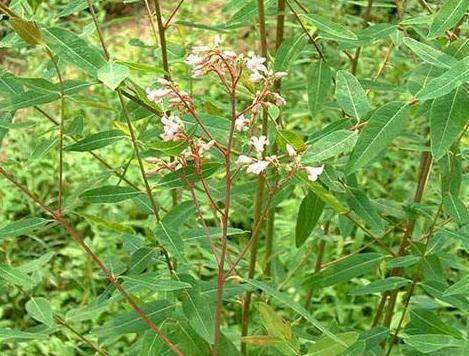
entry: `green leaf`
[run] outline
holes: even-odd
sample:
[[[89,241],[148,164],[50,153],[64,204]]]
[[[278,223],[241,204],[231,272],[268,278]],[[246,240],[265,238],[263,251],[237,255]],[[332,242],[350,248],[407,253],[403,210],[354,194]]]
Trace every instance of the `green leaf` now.
[[[253,19],[257,14],[257,0],[248,0],[245,5],[240,8],[228,21],[228,25],[231,25],[235,23],[251,21],[249,20]],[[264,3],[264,7],[268,7],[273,1],[274,0],[265,0]]]
[[[313,192],[322,200],[331,207],[333,208],[336,213],[341,214],[347,213],[348,209],[344,206],[342,204],[338,199],[318,182],[312,182],[305,178],[301,178],[302,182],[306,183],[309,190]]]
[[[421,334],[417,335],[404,335],[404,342],[414,348],[418,351],[424,353],[430,353],[435,352],[442,349],[453,348],[457,347],[460,348],[467,347],[468,343],[467,341],[455,339],[455,338],[448,335],[436,334]]]
[[[194,182],[201,180],[199,176],[196,172],[194,164],[189,164],[187,167],[178,169],[174,172],[169,173],[159,179],[157,183],[159,187],[173,188],[182,187],[186,185],[186,180]],[[203,163],[201,176],[204,178],[208,178],[217,172],[222,166],[220,163],[214,162],[209,162],[204,164]],[[185,176],[185,179],[181,178]]]
[[[311,287],[317,287],[324,288],[348,281],[351,279],[365,274],[374,271],[379,264],[383,260],[384,255],[377,253],[363,253],[349,257],[317,273],[311,275],[306,278],[305,284]]]
[[[405,126],[405,123],[409,116],[409,108],[407,103],[399,102],[392,102],[382,106],[375,111],[370,118],[367,124],[359,136],[356,144],[347,165],[347,171],[349,174],[365,166],[369,163],[381,152],[389,146],[394,139],[401,133]]]
[[[72,0],[68,2],[68,3],[59,13],[56,17],[65,17],[75,13],[77,13],[83,10],[88,8],[88,4],[86,0]]]
[[[460,280],[449,287],[444,291],[443,296],[460,295],[466,296],[469,295],[469,275],[463,276]]]
[[[339,343],[327,336],[325,336],[316,341],[313,346],[309,348],[307,355],[310,356],[337,356],[342,355],[344,351],[358,340],[359,333],[355,332],[348,332],[335,335],[343,342]]]
[[[449,68],[454,65],[458,62],[455,58],[428,45],[424,44],[409,37],[405,37],[403,41],[405,45],[411,49],[414,53],[424,61],[432,65],[439,67],[445,68]]]
[[[311,164],[311,163],[323,161],[342,153],[346,153],[352,150],[358,138],[358,135],[356,131],[344,130],[337,130],[321,138],[311,146],[309,148],[305,153],[302,160],[304,164]]]
[[[156,228],[154,233],[158,240],[169,252],[175,256],[181,261],[185,261],[184,250],[184,243],[182,239],[177,230],[166,224],[162,221],[160,221]]]
[[[356,34],[337,22],[332,21],[324,17],[320,16],[316,14],[307,14],[309,15],[304,15],[310,23],[314,25],[320,30],[332,35],[336,37],[348,40],[357,40],[358,38]]]
[[[184,289],[183,291],[182,308],[185,316],[188,320],[191,326],[197,333],[199,335],[210,344],[214,344],[214,333],[215,325],[214,316],[215,306],[213,302],[205,298],[194,288],[190,290]]]
[[[421,260],[421,256],[408,255],[404,256],[396,257],[391,260],[387,262],[387,267],[391,269],[394,268],[410,267],[416,264]]]
[[[98,69],[105,65],[106,63],[100,51],[88,42],[72,32],[62,28],[56,27],[50,27],[48,28],[43,28],[44,40],[50,49],[61,59],[74,65],[83,70],[92,76],[96,77]]]
[[[416,95],[418,99],[423,100],[427,100],[440,97],[449,93],[465,82],[469,81],[469,57],[466,57],[458,62],[454,65],[448,70],[439,76],[430,80]]]
[[[54,326],[55,324],[53,311],[49,302],[46,298],[41,297],[37,298],[31,297],[29,301],[25,305],[26,310],[30,316],[40,322],[45,324],[50,327]]]
[[[7,328],[0,328],[0,340],[5,341],[16,341],[20,342],[23,341],[50,338],[50,336],[46,334],[37,333],[29,332]]]
[[[44,157],[47,153],[57,145],[58,141],[57,137],[53,137],[53,138],[41,140],[38,144],[34,149],[30,156],[29,161],[32,162],[37,161]]]
[[[434,311],[427,310],[421,309],[413,309],[410,313],[411,323],[408,325],[409,331],[415,330],[422,334],[444,334],[452,336],[456,338],[461,338],[461,332],[457,329],[444,321],[441,317],[436,315]]]
[[[268,284],[263,282],[251,279],[246,279],[245,282],[254,287],[262,290],[269,295],[279,302],[290,308],[300,314],[303,318],[309,322],[315,327],[326,335],[340,344],[347,346],[343,341],[331,332],[326,328],[316,319],[303,307],[288,296],[276,290],[275,288]]]
[[[410,280],[400,277],[389,277],[384,279],[373,282],[365,286],[353,289],[350,293],[352,295],[364,295],[369,294],[380,293],[384,291],[394,290],[402,287],[408,284]]]
[[[97,70],[97,78],[102,82],[108,87],[114,91],[130,74],[129,70],[126,66],[118,64],[112,61],[110,61]]]
[[[443,5],[437,13],[432,22],[430,26],[428,37],[431,38],[442,35],[448,30],[457,25],[459,21],[464,15],[469,6],[469,0],[448,0],[443,3]]]
[[[336,88],[335,93],[336,99],[341,108],[348,114],[359,120],[370,110],[370,107],[364,90],[354,75],[344,70],[338,70],[336,77]]]
[[[29,289],[35,284],[32,278],[25,273],[16,268],[10,266],[5,264],[0,264],[0,278],[12,284],[17,285],[26,289]]]
[[[287,144],[291,145],[297,152],[303,152],[306,148],[306,146],[302,139],[302,138],[292,131],[286,130],[278,130],[276,139],[279,145],[282,149],[285,149]]]
[[[41,30],[38,26],[36,22],[27,20],[20,18],[16,17],[12,17],[9,21],[11,25],[15,31],[26,43],[33,45],[37,45],[42,43],[42,35]]]
[[[284,40],[279,48],[276,53],[273,69],[276,72],[289,70],[291,65],[299,55],[304,48],[308,42],[308,40],[305,34],[298,35],[299,36]]]
[[[166,292],[184,289],[187,288],[192,288],[192,286],[188,283],[183,282],[175,280],[162,279],[155,276],[151,276],[147,273],[148,274],[136,275],[124,275],[120,277],[125,281],[126,285],[133,290],[133,285],[142,288],[146,288],[155,291],[162,292]]]
[[[329,66],[322,61],[323,60],[318,60],[313,64],[308,72],[307,81],[307,87],[308,103],[310,111],[312,116],[316,115],[322,108],[330,91],[332,84],[332,72]]]
[[[442,158],[451,147],[460,135],[468,119],[467,112],[469,105],[469,93],[461,86],[449,94],[435,99],[432,103],[430,109],[430,114],[431,145],[432,153],[436,160]]]
[[[316,225],[321,215],[325,205],[324,201],[320,199],[317,195],[312,192],[310,192],[303,200],[300,205],[299,211],[297,217],[295,232],[295,241],[296,247],[300,247],[304,243],[311,233]]]
[[[350,187],[352,188],[349,188],[345,197],[350,209],[366,222],[366,226],[367,225],[375,232],[379,234],[383,233],[385,227],[382,219],[379,215],[375,206],[373,203],[363,191],[359,189]]]
[[[134,311],[132,311],[113,318],[102,326],[101,326],[94,330],[94,333],[100,337],[107,338],[119,336],[124,334],[140,332],[149,329],[148,324],[142,320],[140,316]],[[165,300],[160,300],[147,303],[141,306],[141,310],[145,313],[150,320],[157,325],[170,316],[175,305]]]
[[[185,141],[153,141],[149,143],[148,142],[147,146],[152,149],[157,151],[157,153],[164,157],[169,156],[177,156],[188,147],[188,143]]]
[[[469,223],[469,212],[463,202],[459,198],[455,196],[451,193],[448,193],[443,200],[443,205],[447,213],[451,215],[460,226],[465,225]]]
[[[63,150],[69,151],[82,152],[95,150],[112,144],[122,139],[128,137],[123,131],[119,130],[111,130],[99,132],[95,134],[90,135],[83,139],[73,144],[66,146]]]
[[[140,192],[131,187],[119,186],[112,186],[104,186],[88,190],[80,194],[80,198],[89,203],[115,203],[130,199],[140,194]]]
[[[8,238],[14,238],[19,236],[28,234],[29,233],[46,225],[50,221],[42,218],[35,217],[31,218],[25,218],[21,220],[8,224],[0,228],[0,242]]]

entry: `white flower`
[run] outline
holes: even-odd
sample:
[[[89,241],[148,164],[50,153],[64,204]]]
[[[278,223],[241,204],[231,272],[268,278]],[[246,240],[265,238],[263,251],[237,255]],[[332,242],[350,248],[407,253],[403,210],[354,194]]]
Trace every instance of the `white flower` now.
[[[253,55],[248,59],[246,63],[247,68],[252,72],[262,72],[267,73],[267,70],[266,66],[262,63],[265,63],[267,58]]]
[[[239,164],[249,164],[253,162],[254,160],[254,159],[248,156],[244,155],[240,155],[237,160],[236,163]]]
[[[278,79],[288,76],[288,73],[283,71],[281,72],[275,72],[274,75],[275,78]]]
[[[293,158],[297,156],[297,153],[293,146],[289,145],[291,144],[286,144],[286,149],[288,153],[289,156]]]
[[[251,145],[253,146],[256,151],[256,152],[261,153],[264,151],[264,146],[266,146],[270,143],[269,142],[266,136],[262,135],[258,137],[253,136],[250,140]]]
[[[313,182],[317,180],[319,176],[323,171],[324,169],[324,165],[317,167],[305,167],[308,177],[309,180]]]
[[[162,88],[158,89],[151,89],[147,88],[146,91],[148,100],[157,103],[161,103],[162,99],[171,93],[171,89],[166,89]]]
[[[196,46],[192,48],[192,52],[195,53],[206,52],[210,50],[210,47],[206,46]]]
[[[184,125],[180,118],[178,116],[172,115],[168,117],[163,117],[161,120],[164,126],[163,127],[164,133],[160,135],[164,141],[171,141],[176,140],[181,137],[179,135],[184,129]]]
[[[259,160],[251,164],[247,167],[247,173],[252,173],[258,175],[262,173],[268,166],[270,162],[263,160]]]
[[[159,78],[158,77],[157,82],[160,84],[164,86],[171,84],[172,83],[168,80],[164,78]]]
[[[260,72],[256,71],[254,72],[252,72],[249,78],[252,82],[256,82],[255,83],[260,81],[264,79],[264,78]]]
[[[185,58],[184,62],[189,65],[191,66],[195,66],[201,64],[204,60],[204,58],[200,56],[193,54],[191,54]]]
[[[202,155],[205,151],[206,152],[212,148],[215,144],[215,140],[212,140],[206,143],[201,143],[200,148],[200,152]]]
[[[250,120],[246,119],[244,115],[242,114],[236,118],[235,121],[235,129],[238,131],[245,131],[249,128]]]

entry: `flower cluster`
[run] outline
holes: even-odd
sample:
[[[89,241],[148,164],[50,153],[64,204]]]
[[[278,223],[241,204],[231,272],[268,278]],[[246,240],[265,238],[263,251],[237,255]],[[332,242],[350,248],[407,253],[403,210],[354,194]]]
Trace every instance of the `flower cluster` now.
[[[246,134],[249,141],[249,152],[238,155],[236,162],[238,168],[245,167],[247,173],[258,175],[264,174],[270,166],[277,170],[283,169],[291,175],[301,170],[305,171],[310,181],[316,181],[323,170],[323,166],[316,167],[304,166],[301,162],[301,157],[292,145],[286,144],[286,153],[279,156],[266,154],[266,150],[270,143],[265,135],[256,136],[252,134],[258,129],[256,122],[261,109],[265,110],[272,105],[279,106],[286,105],[286,100],[273,89],[275,81],[286,76],[287,72],[274,72],[268,69],[266,58],[254,55],[247,56],[228,50],[223,50],[217,40],[214,46],[195,46],[185,60],[186,64],[192,67],[192,77],[198,78],[212,73],[216,74],[228,95],[232,98],[236,96],[236,89],[241,80],[243,73],[249,73],[248,80],[255,83],[259,83],[259,88],[253,96],[253,101],[240,111],[236,109],[231,114],[234,132]],[[163,130],[161,137],[163,141],[183,141],[187,142],[187,148],[182,152],[171,162],[166,162],[162,160],[152,160],[158,166],[150,174],[164,170],[176,171],[177,168],[186,166],[190,162],[194,163],[197,173],[201,173],[203,163],[210,149],[216,147],[222,154],[226,154],[226,147],[215,141],[212,135],[206,129],[200,120],[191,97],[171,81],[164,79],[159,79],[160,87],[155,89],[147,89],[147,99],[163,108],[167,102],[172,114],[161,119]],[[196,139],[186,132],[184,124],[174,111],[192,116],[199,124],[204,131],[203,138]]]

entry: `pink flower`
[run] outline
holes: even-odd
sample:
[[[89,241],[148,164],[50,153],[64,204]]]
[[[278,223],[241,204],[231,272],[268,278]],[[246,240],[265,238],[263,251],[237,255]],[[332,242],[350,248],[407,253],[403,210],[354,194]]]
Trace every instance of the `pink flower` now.
[[[250,142],[256,151],[256,152],[261,153],[264,151],[264,147],[268,145],[270,143],[269,142],[266,136],[262,135],[258,137],[255,136],[251,137]]]
[[[193,54],[191,54],[185,58],[184,62],[189,65],[191,66],[195,66],[201,64],[204,60],[204,58],[200,56]]]
[[[275,101],[275,104],[278,106],[282,106],[286,105],[286,100],[281,96],[277,93],[272,93],[274,97]]]
[[[247,167],[247,173],[252,173],[258,175],[265,171],[268,166],[271,163],[265,160],[259,160],[251,164]]]
[[[262,72],[267,73],[267,69],[265,65],[262,63],[265,63],[267,58],[253,55],[248,59],[246,63],[246,67],[252,72]]]
[[[161,103],[162,100],[171,93],[171,89],[159,88],[161,89],[151,89],[147,88],[146,91],[148,100],[157,103]]]
[[[249,128],[250,120],[246,119],[244,115],[242,114],[235,119],[235,129],[238,131],[245,131]]]
[[[324,165],[317,167],[305,167],[308,177],[309,180],[313,182],[317,180],[319,176],[323,171],[324,169]]]
[[[163,128],[164,132],[161,136],[164,141],[175,141],[181,138],[181,134],[183,133],[184,129],[184,124],[178,116],[172,115],[168,117],[162,117]]]

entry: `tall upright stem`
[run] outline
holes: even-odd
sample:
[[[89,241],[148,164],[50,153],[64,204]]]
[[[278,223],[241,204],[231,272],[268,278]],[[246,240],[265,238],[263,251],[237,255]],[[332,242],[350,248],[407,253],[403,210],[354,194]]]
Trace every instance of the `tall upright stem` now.
[[[421,202],[426,184],[427,183],[432,161],[432,154],[426,151],[422,153],[417,186],[413,201],[417,203]],[[397,297],[397,290],[390,293],[383,293],[375,316],[375,320],[379,320],[384,308],[384,301],[387,297],[388,301],[384,322],[384,325],[389,326],[391,322]],[[407,249],[410,243],[410,239],[414,230],[416,218],[411,218],[408,222],[399,247],[398,256],[402,256],[406,254]],[[397,276],[401,274],[401,269],[395,268],[390,271],[390,276]]]
[[[229,216],[231,201],[231,196],[232,178],[231,165],[233,141],[236,117],[237,117],[236,108],[236,82],[233,77],[230,95],[231,107],[231,120],[228,139],[227,147],[225,155],[225,205],[222,217],[221,255],[218,266],[216,302],[215,321],[214,346],[212,352],[213,355],[218,356],[221,339],[221,328],[223,309],[224,283],[225,283],[224,268],[227,253],[228,241],[228,232]]]
[[[271,267],[273,247],[273,242],[275,227],[275,209],[273,208],[269,210],[267,218],[267,223],[266,238],[265,247],[264,270],[263,269],[264,275],[269,276],[271,272]],[[277,7],[276,36],[275,46],[276,53],[284,40],[284,34],[285,14],[286,4],[285,0],[278,0]],[[281,82],[280,78],[275,83],[274,89],[276,92],[280,92]],[[275,155],[278,150],[278,146],[275,142],[272,147],[272,154]],[[281,119],[280,114],[276,121],[280,123]]]
[[[146,193],[150,202],[154,215],[157,221],[160,221],[159,209],[153,196],[152,191],[145,173],[145,170],[138,145],[137,138],[129,114],[125,105],[124,96],[121,90],[118,87],[116,90],[122,110],[124,115],[131,138],[133,149],[138,162],[138,164],[142,180],[144,184]],[[104,40],[104,37],[100,26],[91,0],[87,0],[88,6],[94,22],[103,51],[107,60],[110,60],[110,55]],[[165,257],[167,266],[170,273],[174,274],[174,267],[169,257],[169,254],[163,246],[159,246],[162,252]]]
[[[257,0],[257,5],[259,21],[260,45],[261,55],[267,59],[268,52],[267,47],[267,42],[265,16],[264,1],[262,0]],[[256,226],[261,218],[264,199],[265,181],[265,177],[262,173],[258,178],[257,182],[254,212],[253,226]],[[259,228],[252,236],[253,241],[250,253],[249,267],[248,274],[248,278],[254,278],[257,260],[258,242],[261,229]],[[242,307],[241,338],[247,335],[249,327],[249,315],[252,292],[248,291],[245,296]],[[264,108],[263,112],[262,125],[262,134],[267,135],[268,114]],[[246,344],[242,342],[241,345],[241,350],[243,354],[247,354]]]
[[[163,68],[165,72],[165,78],[169,80],[171,76],[169,67],[168,58],[166,38],[166,29],[163,23],[160,4],[159,0],[154,0],[154,5],[158,28],[159,42],[160,42],[162,59]]]

